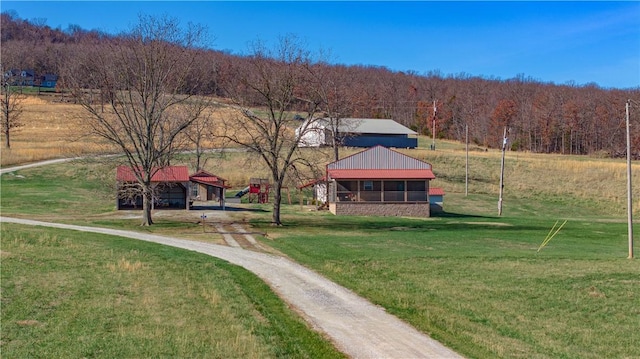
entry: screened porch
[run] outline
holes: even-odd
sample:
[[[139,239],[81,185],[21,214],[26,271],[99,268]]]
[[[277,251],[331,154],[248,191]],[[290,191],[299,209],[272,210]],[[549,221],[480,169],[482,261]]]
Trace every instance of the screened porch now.
[[[336,202],[428,202],[428,180],[364,180],[337,180],[331,183],[331,199]]]

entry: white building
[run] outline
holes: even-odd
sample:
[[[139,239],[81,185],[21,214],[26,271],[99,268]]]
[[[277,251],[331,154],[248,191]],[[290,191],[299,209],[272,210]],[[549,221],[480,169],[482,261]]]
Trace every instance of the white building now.
[[[410,129],[390,119],[340,118],[337,130],[341,145],[351,147],[372,147],[378,145],[389,147],[406,148],[413,148],[417,147],[417,132]],[[326,118],[318,118],[316,119],[307,119],[296,130],[296,136],[300,137],[299,147],[308,147],[331,146],[333,133],[332,129],[331,120]]]

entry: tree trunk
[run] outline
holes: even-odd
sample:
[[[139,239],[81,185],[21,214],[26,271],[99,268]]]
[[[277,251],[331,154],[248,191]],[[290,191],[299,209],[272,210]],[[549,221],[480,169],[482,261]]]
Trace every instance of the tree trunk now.
[[[281,218],[280,219],[281,200],[282,184],[280,183],[275,183],[274,200],[272,223],[272,224],[278,226],[282,225]]]
[[[143,190],[143,202],[142,219],[141,226],[149,226],[153,224],[152,217],[152,199],[153,201],[152,191],[149,186],[145,186]]]
[[[197,144],[196,147],[196,154],[195,152],[196,158],[196,172],[200,171],[202,169],[201,164],[201,162],[202,152],[199,144]]]
[[[4,132],[5,132],[5,148],[10,149],[10,131],[8,127],[7,125],[7,127]]]
[[[339,159],[339,147],[341,140],[340,142],[339,136],[338,125],[337,120],[333,120],[331,121],[332,129],[332,143],[334,155],[334,161],[338,161]]]

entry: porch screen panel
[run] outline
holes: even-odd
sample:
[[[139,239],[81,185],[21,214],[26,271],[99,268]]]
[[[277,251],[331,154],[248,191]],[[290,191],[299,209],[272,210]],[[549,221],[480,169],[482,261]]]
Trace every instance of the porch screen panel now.
[[[352,201],[356,199],[358,186],[356,181],[337,181],[336,201]]]
[[[382,182],[380,181],[360,180],[360,201],[378,202],[382,201]]]
[[[405,202],[405,181],[384,181],[384,202]]]
[[[416,202],[427,202],[427,190],[426,181],[407,181],[407,201]]]

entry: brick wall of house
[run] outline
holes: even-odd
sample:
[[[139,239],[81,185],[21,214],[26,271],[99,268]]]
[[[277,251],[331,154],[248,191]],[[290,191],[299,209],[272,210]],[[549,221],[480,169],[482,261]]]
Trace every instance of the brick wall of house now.
[[[338,202],[336,203],[330,203],[329,208],[330,212],[336,215],[357,215],[390,216],[423,217],[430,217],[430,207],[429,203],[391,203],[357,202]]]

